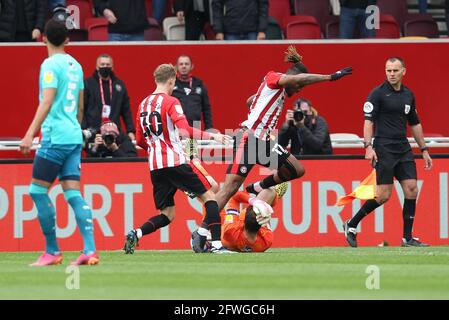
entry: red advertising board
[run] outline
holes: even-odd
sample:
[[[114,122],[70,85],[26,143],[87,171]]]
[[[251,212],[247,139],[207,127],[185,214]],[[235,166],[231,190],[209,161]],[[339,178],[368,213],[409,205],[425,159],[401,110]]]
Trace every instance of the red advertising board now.
[[[344,207],[335,207],[336,197],[349,193],[371,170],[366,160],[340,160],[302,160],[307,174],[301,179],[290,183],[288,191],[276,207],[272,225],[274,229],[274,247],[346,246],[341,224],[359,209],[361,202],[357,200]],[[111,162],[105,163],[82,163],[82,192],[93,212],[95,224],[95,236],[98,249],[103,250],[121,249],[125,233],[133,227],[137,227],[157,213],[154,206],[147,162]],[[0,164],[0,251],[19,251],[42,250],[45,244],[37,218],[37,212],[28,193],[32,164]],[[432,171],[423,171],[423,160],[417,160],[420,190],[413,235],[433,245],[449,244],[448,231],[448,209],[449,159],[435,159]],[[176,219],[167,227],[141,240],[140,249],[188,249],[191,232],[201,220],[201,207],[199,202],[188,198],[181,191],[176,194]],[[385,240],[392,245],[399,245],[402,235],[402,193],[400,186],[396,184],[390,201],[366,218],[361,224],[361,231],[358,237],[360,246],[374,246]],[[57,236],[62,250],[78,250],[82,247],[73,212],[67,208],[60,186],[56,185],[50,189],[49,194],[57,208]],[[205,164],[206,169],[220,182],[224,181],[227,164]],[[267,174],[266,170],[255,167],[247,179],[248,184]]]

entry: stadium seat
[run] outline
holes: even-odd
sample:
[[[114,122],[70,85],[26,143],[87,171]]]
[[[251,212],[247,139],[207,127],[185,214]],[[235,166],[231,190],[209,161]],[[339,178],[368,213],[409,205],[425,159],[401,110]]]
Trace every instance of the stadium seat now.
[[[323,30],[324,30],[331,11],[330,2],[329,0],[295,0],[294,3],[295,15],[305,15],[314,16],[317,20]]]
[[[157,21],[157,20],[151,17],[148,17],[149,27],[144,32],[144,36],[145,40],[150,41],[159,41],[164,40],[163,35],[163,33],[161,27]]]
[[[286,20],[286,39],[321,39],[321,29],[316,19],[312,16],[293,16]]]
[[[408,37],[409,36],[423,36],[429,38],[439,38],[439,32],[437,23],[433,19],[431,20],[425,18],[423,19],[417,19],[406,21],[404,25],[404,36]]]
[[[391,15],[381,14],[380,17],[380,27],[376,32],[376,38],[400,38],[400,29],[398,24],[394,17]]]
[[[109,36],[108,35],[108,23],[107,19],[103,18],[90,18],[86,20],[87,31],[88,33],[88,40],[91,41],[108,41]]]
[[[163,32],[167,40],[185,40],[185,25],[184,23],[180,23],[176,17],[168,17],[164,19],[163,24]]]
[[[339,37],[339,17],[337,16],[329,16],[332,17],[328,19],[325,26],[324,31],[324,35],[326,39],[338,39]]]
[[[284,23],[285,18],[291,16],[291,13],[290,0],[270,0],[269,3],[269,16],[273,17],[284,30],[286,25]]]
[[[379,7],[381,15],[382,14],[388,14],[393,16],[398,23],[399,25],[403,25],[404,22],[408,14],[408,7],[407,0],[377,0],[377,6]]]
[[[266,39],[269,40],[283,39],[283,33],[282,29],[277,21],[273,17],[269,16],[268,19],[268,26],[266,32]]]
[[[332,143],[339,144],[346,144],[351,143],[359,144],[362,146],[363,146],[363,142],[362,142],[360,137],[356,134],[352,133],[330,133],[330,138]],[[344,141],[334,141],[337,140],[349,140],[352,142]]]
[[[78,28],[82,29],[87,30],[86,24],[86,20],[94,17],[93,14],[93,8],[92,4],[90,0],[67,0],[66,3],[68,9],[70,10],[71,5],[75,6],[79,8],[79,24]],[[71,10],[71,15],[73,12],[73,10]]]
[[[407,0],[377,0],[377,5],[379,8],[381,14],[388,14],[393,16],[397,22],[401,30],[404,28],[405,22],[419,18],[420,19],[427,19],[429,20],[433,18],[430,14],[412,13],[408,13],[408,5]]]
[[[428,39],[427,37],[419,36],[404,36],[399,39],[400,40],[405,40],[403,41],[412,40],[424,40]]]

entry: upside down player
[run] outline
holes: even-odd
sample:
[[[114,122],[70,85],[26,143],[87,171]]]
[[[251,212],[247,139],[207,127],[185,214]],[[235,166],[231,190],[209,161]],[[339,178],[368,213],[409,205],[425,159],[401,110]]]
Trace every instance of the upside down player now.
[[[140,147],[147,149],[155,204],[160,213],[152,217],[139,228],[131,230],[127,235],[124,250],[126,254],[132,254],[140,238],[170,224],[175,217],[174,195],[178,189],[192,193],[199,197],[205,205],[207,226],[212,236],[212,245],[211,252],[216,253],[227,253],[220,240],[221,228],[218,206],[213,192],[209,190],[210,185],[204,175],[194,166],[190,163],[183,150],[179,135],[196,138],[213,139],[225,144],[229,143],[230,137],[216,133],[208,133],[192,128],[188,124],[179,100],[171,96],[175,85],[176,75],[175,68],[169,64],[162,64],[155,69],[154,77],[157,87],[155,91],[141,102],[137,115],[137,122],[136,141]]]
[[[231,251],[240,252],[263,252],[270,248],[273,242],[273,233],[270,226],[270,221],[273,210],[271,207],[274,207],[279,199],[284,195],[289,185],[285,182],[274,187],[262,190],[255,198],[251,197],[247,192],[239,191],[231,198],[227,205],[225,213],[222,213],[222,233],[221,240],[224,246]],[[196,253],[207,252],[210,245],[207,241],[199,242],[199,238],[195,235],[197,231],[192,234],[192,248]],[[240,212],[240,204],[250,204]]]
[[[217,193],[216,197],[220,211],[237,191],[252,168],[256,163],[273,169],[277,169],[275,173],[254,184],[247,186],[246,191],[256,194],[277,184],[301,177],[306,172],[296,158],[278,144],[271,145],[270,132],[275,129],[284,104],[285,94],[290,97],[297,93],[305,86],[320,82],[337,80],[352,73],[352,67],[345,68],[331,75],[309,74],[307,69],[302,62],[302,58],[293,46],[290,46],[285,55],[285,61],[293,64],[285,74],[272,71],[268,72],[260,86],[252,103],[247,120],[241,123],[239,132],[235,140],[234,151],[234,162],[228,168],[224,187]]]

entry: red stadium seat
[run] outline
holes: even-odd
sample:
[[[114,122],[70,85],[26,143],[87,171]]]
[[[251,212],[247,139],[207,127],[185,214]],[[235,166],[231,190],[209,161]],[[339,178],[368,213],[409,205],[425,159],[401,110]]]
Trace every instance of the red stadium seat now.
[[[388,14],[393,16],[397,22],[402,31],[406,22],[411,20],[420,19],[425,19],[429,20],[434,18],[429,14],[413,13],[408,13],[408,5],[407,0],[377,0],[377,5],[380,10],[380,14]]]
[[[269,16],[273,17],[281,27],[282,28],[284,28],[284,22],[285,18],[291,16],[291,12],[290,1],[288,0],[270,0],[269,3]]]
[[[425,18],[423,19],[417,19],[406,21],[404,25],[404,36],[408,37],[411,36],[421,36],[429,38],[439,38],[439,32],[437,23],[433,19],[431,20]]]
[[[68,9],[70,10],[69,6],[73,5],[79,8],[79,24],[78,28],[82,29],[87,30],[87,28],[85,24],[86,20],[86,19],[93,18],[93,8],[92,4],[90,0],[67,0],[66,3]],[[70,13],[73,13],[72,9]]]
[[[408,14],[408,7],[407,0],[377,0],[377,6],[379,7],[381,15],[382,14],[388,14],[393,16],[398,23],[398,24],[402,26]]]
[[[91,18],[86,20],[86,24],[88,32],[88,40],[91,41],[108,41],[109,36],[108,35],[108,23],[107,19],[103,18]]]
[[[287,19],[286,30],[286,39],[321,39],[321,29],[317,21],[314,17],[310,16],[303,16],[297,15],[299,16],[293,16]]]
[[[337,39],[340,37],[339,32],[339,17],[337,16],[331,16],[331,18],[327,20],[324,31],[324,35],[326,39]]]
[[[380,29],[376,30],[376,38],[400,38],[400,29],[398,24],[394,17],[391,15],[380,14]]]
[[[322,28],[324,30],[326,23],[329,18],[331,10],[330,1],[328,0],[295,0],[294,4],[295,14],[298,15],[306,15],[315,17]]]
[[[147,17],[150,26],[144,32],[144,36],[145,40],[152,41],[159,41],[164,40],[161,26],[158,24],[157,20],[151,17]]]

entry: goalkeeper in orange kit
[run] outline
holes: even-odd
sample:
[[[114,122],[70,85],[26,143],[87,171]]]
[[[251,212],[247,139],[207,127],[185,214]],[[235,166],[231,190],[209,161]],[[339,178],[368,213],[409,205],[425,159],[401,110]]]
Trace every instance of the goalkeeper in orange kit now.
[[[256,197],[252,197],[249,193],[241,191],[236,193],[230,200],[227,205],[225,211],[221,212],[222,231],[221,240],[223,244],[227,249],[238,252],[263,252],[270,248],[273,242],[273,233],[270,227],[271,214],[273,213],[272,207],[277,203],[278,199],[284,195],[288,187],[288,183],[283,183],[274,187],[262,190]],[[205,236],[199,234],[197,230],[192,233],[191,245],[194,251],[198,253],[203,252],[208,252],[209,244]],[[240,210],[241,205],[246,206],[243,210]]]

